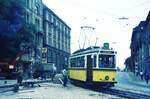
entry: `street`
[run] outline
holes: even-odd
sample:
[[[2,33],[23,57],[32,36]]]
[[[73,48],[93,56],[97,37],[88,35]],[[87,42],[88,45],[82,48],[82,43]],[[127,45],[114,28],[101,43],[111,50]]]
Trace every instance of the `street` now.
[[[90,1],[84,0],[0,0],[0,79],[0,99],[140,99],[150,99],[150,25],[150,0],[88,0]]]
[[[35,84],[34,87],[28,87],[20,86],[18,92],[14,92],[11,90],[10,89],[12,88],[1,88],[0,91],[0,99],[113,99],[111,98],[118,99],[122,99],[122,98],[117,96],[101,93],[97,91],[89,90],[91,89],[86,89],[72,85],[73,84],[68,83],[67,87],[63,87],[61,83],[58,80],[59,77],[60,79],[62,75],[58,74],[55,78],[53,82],[52,83],[49,79],[50,82],[44,82],[43,80],[43,83]],[[141,81],[135,82],[131,80],[133,79],[140,80],[136,78],[132,78],[135,76],[130,74],[129,76],[126,72],[118,72],[117,79],[118,83],[111,89],[116,89],[128,91],[137,93],[141,93],[147,95],[149,95],[150,93],[150,85],[146,85],[144,81],[139,82]],[[13,80],[12,82],[10,81],[7,83],[13,84],[17,83]],[[1,84],[3,82],[5,82],[1,80]],[[122,79],[123,78],[125,79]]]
[[[39,84],[41,85],[41,87],[37,87],[37,86],[33,88],[27,88],[29,89],[24,88],[20,88],[19,92],[15,93],[15,92],[10,91],[3,93],[1,93],[0,98],[1,99],[110,99],[114,98],[117,99],[115,98],[121,99],[116,96],[108,95],[109,94],[104,94],[97,92],[93,92],[95,91],[88,90],[78,87],[69,84],[68,87],[64,87],[60,84],[48,83]]]

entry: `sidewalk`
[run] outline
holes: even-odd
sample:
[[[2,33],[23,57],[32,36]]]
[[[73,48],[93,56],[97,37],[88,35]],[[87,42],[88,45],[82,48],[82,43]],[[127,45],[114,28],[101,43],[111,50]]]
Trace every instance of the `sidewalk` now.
[[[0,88],[4,88],[13,87],[16,83],[17,85],[17,80],[0,80]],[[33,79],[29,79],[27,80],[23,80],[22,84],[23,82],[23,86],[26,82],[34,82],[34,84],[40,83],[49,82],[52,80],[50,79],[43,80]],[[7,81],[7,83],[5,83],[3,82]]]
[[[145,94],[149,95],[150,93],[150,81],[149,84],[145,84],[147,83],[143,80],[142,80],[134,75],[133,73],[129,72],[117,72],[117,78],[116,79],[118,83],[116,85],[115,83],[115,88],[118,89],[128,91],[139,93]]]
[[[0,80],[0,88],[12,87],[13,86],[17,83],[17,80]]]
[[[0,80],[0,88],[4,88],[13,87],[16,83],[17,85],[17,80]],[[40,83],[51,82],[52,81],[51,78],[47,78],[46,80],[36,79],[31,79],[23,80],[22,83],[25,84],[27,82],[34,82],[34,84]],[[56,76],[55,74],[55,77],[53,81],[53,83],[61,84],[59,80],[60,77],[62,80],[62,75],[61,74],[57,74]],[[5,83],[6,82],[8,83]]]
[[[147,85],[146,81],[144,79],[144,77],[142,81],[141,78],[138,76],[134,76],[136,75],[131,72],[127,72],[126,75],[128,76],[126,76],[129,80],[131,82],[138,86],[150,88],[150,79]]]

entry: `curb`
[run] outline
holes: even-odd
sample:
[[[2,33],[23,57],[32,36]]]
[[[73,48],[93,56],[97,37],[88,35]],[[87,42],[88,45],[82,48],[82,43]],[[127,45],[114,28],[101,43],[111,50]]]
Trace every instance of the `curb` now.
[[[13,87],[15,87],[13,86],[17,84],[10,84],[12,85],[8,85],[0,86],[0,88],[6,88]]]
[[[51,80],[41,80],[37,81],[31,81],[35,83],[33,84],[43,83],[47,82],[51,82]],[[4,85],[0,86],[0,88],[6,88],[13,87],[18,83],[14,83],[16,84]],[[25,81],[21,84],[25,85],[26,82],[29,82],[27,81]]]

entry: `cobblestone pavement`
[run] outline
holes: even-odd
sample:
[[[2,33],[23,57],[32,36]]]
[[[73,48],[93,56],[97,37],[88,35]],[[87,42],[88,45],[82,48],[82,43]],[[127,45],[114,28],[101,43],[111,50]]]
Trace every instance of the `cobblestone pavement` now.
[[[17,80],[0,80],[0,88],[3,87],[15,84],[17,83]]]
[[[38,87],[26,89],[20,89],[20,91],[16,93],[12,92],[7,92],[3,93],[0,95],[0,99],[123,99],[116,96],[109,95],[100,93],[78,87],[74,86],[69,84],[67,87],[64,87],[60,84],[48,83],[44,83],[40,85],[42,86],[40,87]]]

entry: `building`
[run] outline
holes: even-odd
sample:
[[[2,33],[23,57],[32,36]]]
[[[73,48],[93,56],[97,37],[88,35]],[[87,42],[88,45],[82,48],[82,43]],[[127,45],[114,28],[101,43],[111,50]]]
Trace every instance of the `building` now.
[[[35,31],[32,31],[34,35],[32,42],[31,43],[30,41],[31,45],[29,48],[25,48],[23,43],[20,47],[21,49],[25,49],[29,50],[28,53],[24,54],[21,58],[22,62],[23,60],[22,68],[24,72],[24,74],[34,73],[33,72],[35,68],[34,67],[35,62],[36,63],[40,63],[42,58],[42,55],[41,50],[43,47],[43,39],[44,35],[43,30],[43,7],[42,0],[25,0],[24,2],[25,4],[23,16],[24,18],[24,24],[26,24],[33,27],[30,27]],[[30,45],[29,43],[28,45]]]
[[[41,50],[43,46],[43,35],[44,37],[43,28],[43,9],[42,0],[25,0],[25,10],[24,15],[25,23],[31,25],[33,25],[35,27],[34,36],[34,47],[33,45],[29,54],[25,54],[22,58],[22,60],[27,61],[31,61],[33,63],[41,61]]]
[[[19,69],[23,69],[23,72],[27,78],[26,74],[32,74],[34,71],[39,70],[39,71],[43,70],[48,66],[52,66],[49,64],[55,65],[57,68],[58,72],[64,68],[67,68],[69,63],[70,47],[70,34],[71,28],[61,19],[52,11],[46,6],[43,4],[42,0],[23,0],[16,2],[15,0],[11,2],[7,1],[7,2],[3,1],[4,5],[2,8],[8,8],[9,16],[11,16],[11,19],[7,17],[7,13],[2,10],[1,10],[0,19],[0,26],[3,28],[0,28],[1,35],[4,35],[8,36],[13,37],[14,43],[12,42],[11,41],[11,46],[5,47],[5,45],[9,45],[2,42],[6,39],[10,44],[10,41],[5,38],[2,37],[2,41],[1,45],[3,44],[4,48],[1,52],[2,53],[2,51],[7,53],[1,54],[2,57],[0,57],[1,61],[4,62],[2,61],[9,63],[8,65],[14,66],[13,67],[13,69],[16,73]],[[7,56],[8,52],[5,49],[9,49],[7,48],[13,49],[9,51],[9,55],[13,58],[8,60],[9,56]],[[11,9],[12,11],[14,13],[11,13]],[[9,5],[8,7],[5,5]],[[6,57],[6,59],[3,58]]]
[[[145,21],[141,21],[139,25],[133,29],[133,31],[132,35],[130,49],[131,47],[131,57],[133,61],[132,61],[133,63],[133,67],[132,65],[133,70],[132,71],[138,74],[141,72],[142,72],[149,75],[150,77],[150,66],[149,68],[150,64],[150,38],[149,40],[150,36],[150,11]]]
[[[25,55],[21,58],[24,60],[31,60],[33,64],[39,62],[43,64],[51,63],[55,65],[56,66],[58,71],[59,71],[66,66],[67,67],[69,62],[70,48],[70,34],[71,28],[61,19],[52,11],[45,5],[42,2],[42,0],[26,0],[26,7],[25,15],[26,23],[32,24],[34,25],[36,29],[35,34],[35,46],[33,46],[32,53],[27,55]]]
[[[62,69],[67,67],[68,66],[70,51],[70,34],[71,28],[62,20],[52,11],[47,7],[44,4],[43,9],[43,27],[44,33],[45,33],[43,46],[46,48],[47,48],[47,54],[46,61],[44,62],[48,63],[52,63],[56,65],[54,66],[56,66],[58,71],[62,70]]]

